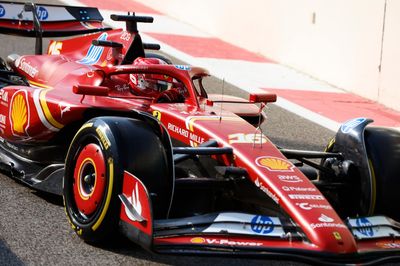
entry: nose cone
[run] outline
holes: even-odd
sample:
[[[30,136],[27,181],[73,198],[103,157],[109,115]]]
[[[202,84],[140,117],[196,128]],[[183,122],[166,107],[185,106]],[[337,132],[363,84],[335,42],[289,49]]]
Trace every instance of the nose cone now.
[[[348,228],[344,224],[340,223],[335,224],[326,222],[321,222],[317,224],[310,224],[313,228],[312,235],[309,239],[323,251],[328,253],[343,254],[349,254],[357,252],[357,245],[355,240],[352,234]]]

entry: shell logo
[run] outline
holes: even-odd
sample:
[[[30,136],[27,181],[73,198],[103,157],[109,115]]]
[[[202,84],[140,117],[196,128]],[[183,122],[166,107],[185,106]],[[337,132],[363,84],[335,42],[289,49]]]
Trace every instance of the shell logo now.
[[[10,114],[10,116],[12,128],[14,134],[25,134],[28,125],[29,119],[29,115],[27,102],[25,93],[24,91],[20,91],[16,93],[15,93],[12,99]]]
[[[192,238],[190,241],[191,243],[198,244],[202,244],[206,242],[206,240],[204,238],[200,237],[194,237],[196,238]]]
[[[256,164],[259,166],[266,168],[270,171],[289,172],[293,172],[294,166],[292,163],[286,160],[279,158],[275,157],[263,156],[262,157],[258,157],[256,160]]]

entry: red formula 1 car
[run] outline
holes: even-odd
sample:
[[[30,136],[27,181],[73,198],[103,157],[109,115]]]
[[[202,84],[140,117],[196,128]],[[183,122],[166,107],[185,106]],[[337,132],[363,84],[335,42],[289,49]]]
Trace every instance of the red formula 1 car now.
[[[399,202],[400,176],[400,133],[394,130],[367,126],[372,120],[358,118],[343,124],[324,152],[289,150],[275,146],[258,128],[264,119],[262,108],[277,99],[275,94],[250,94],[248,100],[218,95],[208,95],[203,83],[209,75],[203,68],[175,65],[162,56],[145,52],[146,47],[156,49],[157,45],[143,43],[137,29],[137,22],[151,22],[153,18],[130,15],[111,15],[112,20],[126,21],[126,30],[103,27],[101,14],[94,8],[41,5],[0,2],[0,32],[36,38],[36,55],[11,55],[1,61],[0,80],[0,167],[3,172],[38,190],[63,195],[67,217],[72,227],[81,238],[88,242],[101,241],[118,231],[148,250],[169,253],[197,253],[278,256],[323,263],[371,263],[400,259],[400,207]],[[62,41],[51,41],[46,55],[41,55],[43,37],[56,37],[76,34],[87,34]]]

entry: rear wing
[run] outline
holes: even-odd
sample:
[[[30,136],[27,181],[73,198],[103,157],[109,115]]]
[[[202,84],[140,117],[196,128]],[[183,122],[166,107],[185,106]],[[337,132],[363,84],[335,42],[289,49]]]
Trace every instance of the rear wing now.
[[[32,3],[21,3],[0,1],[0,33],[28,37],[36,37],[36,54],[41,54],[42,48],[42,37],[60,37],[77,35],[109,30],[110,28],[103,25],[103,18],[97,8],[87,7],[36,4]]]

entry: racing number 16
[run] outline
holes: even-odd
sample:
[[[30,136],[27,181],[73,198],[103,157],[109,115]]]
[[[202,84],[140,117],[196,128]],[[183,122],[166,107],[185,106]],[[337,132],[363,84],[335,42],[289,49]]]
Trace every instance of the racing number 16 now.
[[[230,144],[237,143],[249,143],[262,144],[267,142],[267,138],[264,135],[260,134],[248,134],[239,133],[235,134],[229,135],[229,142]]]
[[[53,41],[49,46],[48,50],[48,54],[51,55],[59,55],[61,51],[62,47],[62,42]]]

